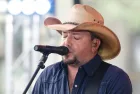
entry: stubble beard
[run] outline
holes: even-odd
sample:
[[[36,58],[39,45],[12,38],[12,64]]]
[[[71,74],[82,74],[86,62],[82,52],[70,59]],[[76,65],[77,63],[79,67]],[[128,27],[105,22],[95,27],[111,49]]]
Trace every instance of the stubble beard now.
[[[62,57],[63,62],[68,65],[79,65],[80,63],[80,62],[77,58],[76,56],[71,57],[73,58]]]

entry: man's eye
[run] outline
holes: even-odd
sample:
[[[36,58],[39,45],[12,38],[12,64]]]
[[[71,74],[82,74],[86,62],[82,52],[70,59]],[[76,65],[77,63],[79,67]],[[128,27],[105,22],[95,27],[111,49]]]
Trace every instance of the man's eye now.
[[[82,38],[80,37],[82,36],[76,35],[75,34],[74,39],[78,40]]]

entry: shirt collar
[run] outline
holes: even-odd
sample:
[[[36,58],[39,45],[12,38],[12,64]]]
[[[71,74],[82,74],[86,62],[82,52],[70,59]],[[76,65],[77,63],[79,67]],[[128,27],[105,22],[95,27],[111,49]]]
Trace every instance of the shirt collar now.
[[[84,69],[88,76],[92,76],[98,68],[100,65],[102,61],[101,57],[97,54],[98,55],[94,55],[96,56],[90,60],[90,61],[80,67]],[[62,62],[64,61],[61,61],[61,65],[64,70],[65,70],[65,71],[67,75],[68,70],[67,72],[67,65]]]
[[[97,54],[97,55],[88,62],[85,64],[81,66],[83,69],[84,67],[84,69],[88,76],[92,76],[98,68],[100,65],[102,61],[101,57]]]

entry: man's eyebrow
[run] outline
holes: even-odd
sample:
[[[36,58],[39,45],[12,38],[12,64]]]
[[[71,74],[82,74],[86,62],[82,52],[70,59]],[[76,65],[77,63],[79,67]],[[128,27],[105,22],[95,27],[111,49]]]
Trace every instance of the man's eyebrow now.
[[[81,34],[81,32],[71,32],[74,34]]]

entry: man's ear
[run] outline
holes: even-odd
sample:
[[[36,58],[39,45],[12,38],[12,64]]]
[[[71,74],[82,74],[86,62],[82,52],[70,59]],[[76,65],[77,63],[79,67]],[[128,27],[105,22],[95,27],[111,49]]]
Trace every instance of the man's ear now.
[[[95,39],[92,40],[92,48],[93,46],[92,50],[94,51],[97,51],[99,47],[101,42],[100,41],[100,40],[95,38]]]

